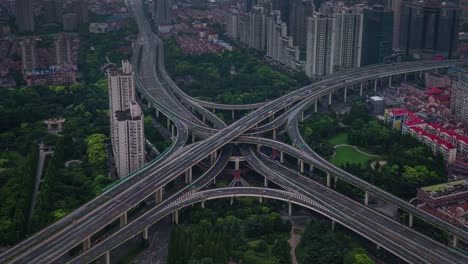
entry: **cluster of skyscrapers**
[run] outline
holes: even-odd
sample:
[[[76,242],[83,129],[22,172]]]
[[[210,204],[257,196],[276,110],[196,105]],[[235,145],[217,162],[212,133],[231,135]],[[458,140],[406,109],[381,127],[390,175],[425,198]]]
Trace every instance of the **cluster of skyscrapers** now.
[[[448,59],[457,57],[458,28],[459,24],[460,10],[455,3],[429,0],[421,1],[399,0],[373,1],[335,1],[291,0],[287,1],[273,0],[246,0],[242,8],[233,8],[226,15],[226,34],[251,48],[266,51],[267,56],[287,68],[297,71],[303,70],[309,77],[318,77],[330,74],[340,69],[358,67],[398,59]]]
[[[65,31],[74,31],[80,23],[89,23],[88,4],[88,0],[75,0],[71,1],[59,0],[43,0],[42,4],[45,22],[47,24],[62,24]],[[35,19],[33,4],[33,0],[15,0],[15,12],[17,24],[19,32],[32,32],[36,31],[34,17]]]
[[[143,166],[145,162],[144,149],[144,116],[139,105],[136,101],[134,82],[134,75],[130,61],[124,60],[120,69],[116,68],[108,70],[109,103],[111,127],[111,137],[112,147],[117,174],[119,178],[123,177]]]

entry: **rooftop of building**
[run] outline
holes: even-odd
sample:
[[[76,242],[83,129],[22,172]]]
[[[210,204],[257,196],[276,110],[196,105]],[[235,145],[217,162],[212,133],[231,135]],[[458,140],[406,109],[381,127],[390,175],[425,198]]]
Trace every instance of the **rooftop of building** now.
[[[443,133],[444,133],[457,140],[466,143],[464,144],[468,144],[468,137],[463,136],[456,132],[452,130],[448,129],[444,127],[439,124],[435,123],[428,123],[427,125],[432,128]]]
[[[423,136],[428,137],[431,141],[444,146],[448,149],[455,149],[455,146],[451,143],[450,142],[445,140],[434,134],[432,134],[428,132],[422,128],[417,126],[413,126],[409,127],[409,129]]]
[[[419,188],[423,191],[433,197],[439,197],[452,194],[455,193],[461,192],[468,191],[468,180],[457,180],[459,181],[454,181],[435,185]]]

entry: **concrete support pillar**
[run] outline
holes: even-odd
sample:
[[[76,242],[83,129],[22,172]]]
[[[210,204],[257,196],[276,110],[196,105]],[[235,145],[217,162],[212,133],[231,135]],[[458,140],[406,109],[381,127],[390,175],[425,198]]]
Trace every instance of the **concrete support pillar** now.
[[[288,215],[291,216],[292,214],[292,203],[290,202],[288,202]]]
[[[280,163],[284,163],[284,154],[281,150],[280,153]]]
[[[110,251],[106,251],[104,255],[105,260],[104,263],[107,264],[111,264],[110,255]]]
[[[176,224],[177,226],[179,222],[179,219],[178,210],[177,210],[173,212],[172,215],[172,222]]]
[[[194,135],[192,132],[192,143],[195,143],[196,139],[195,133]]]
[[[360,88],[360,94],[361,98],[363,95],[363,87],[364,83],[362,82],[361,81]]]
[[[82,246],[83,251],[85,251],[91,248],[91,237],[87,237],[83,242],[83,248]]]
[[[304,111],[302,111],[300,117],[300,122],[303,122],[304,120]]]
[[[336,176],[334,176],[334,187],[336,190],[336,185],[338,181],[338,177]]]
[[[310,163],[309,172],[311,174],[312,174],[314,169],[313,165],[311,164]]]
[[[298,160],[299,164],[299,170],[302,175],[304,172],[304,161],[302,160]]]
[[[156,110],[156,117],[158,118],[160,114],[159,110],[157,108]]]
[[[151,103],[149,102],[147,102],[147,108],[151,109],[149,108],[151,108]]]
[[[173,125],[171,125],[171,133],[172,137],[175,137],[175,126]]]
[[[216,114],[216,108],[213,108],[213,113]]]
[[[328,101],[328,105],[331,105],[332,103],[332,93],[330,93],[329,96]]]
[[[454,235],[452,241],[452,246],[455,248],[459,247],[458,246],[458,237]]]
[[[407,79],[407,75],[408,74],[404,73],[404,81],[408,80]]]
[[[213,164],[214,164],[215,161],[217,156],[217,152],[216,151],[210,154],[210,163]]]
[[[121,214],[119,218],[120,228],[125,227],[123,226],[127,225],[128,221],[127,212],[123,213],[122,216]]]
[[[265,176],[264,178],[264,186],[265,188],[268,187],[268,180]]]
[[[274,140],[276,140],[276,129],[274,128],[272,132],[273,134],[272,133],[273,139]]]
[[[330,189],[331,181],[331,176],[329,172],[326,172],[327,176],[326,181],[328,189],[329,187]]]
[[[171,121],[168,116],[166,119],[166,128],[169,129],[170,127],[170,123]]]
[[[318,111],[318,101],[319,100],[315,101],[314,108],[314,112],[317,113]]]
[[[413,217],[414,218],[413,215],[414,214],[409,213],[409,227],[413,227],[413,219],[414,221]]]
[[[201,206],[204,210],[205,206],[205,201],[202,201],[201,204]]]
[[[367,207],[368,205],[369,199],[369,195],[368,191],[365,191],[365,198],[364,202]]]
[[[259,144],[257,144],[257,152],[260,153],[261,147],[261,145]]]
[[[185,183],[188,184],[192,182],[192,167],[189,167],[185,172]]]
[[[390,89],[392,82],[392,76],[389,76],[389,82],[388,86]]]
[[[234,197],[232,195],[230,198],[230,205],[232,206],[233,205],[233,201]]]
[[[347,101],[347,87],[345,87],[344,90],[344,103],[348,102]]]
[[[204,116],[202,116],[202,122],[205,123],[206,123],[206,117]]]
[[[143,230],[142,235],[144,240],[147,240],[148,238],[148,227],[144,229]]]
[[[239,170],[240,168],[240,162],[239,157],[235,157],[235,170]]]
[[[162,196],[163,192],[162,189],[163,188],[159,189],[155,192],[155,203],[157,204],[161,203],[163,199],[163,194]]]
[[[232,110],[232,118],[234,121],[235,117],[235,110]]]
[[[333,218],[331,221],[331,226],[333,232],[335,229],[335,221]]]
[[[422,71],[420,71],[419,74],[419,79],[422,79]]]
[[[259,197],[259,203],[262,203],[263,201],[263,197]]]
[[[374,86],[374,93],[376,93],[377,89],[377,87],[378,79],[375,79]]]

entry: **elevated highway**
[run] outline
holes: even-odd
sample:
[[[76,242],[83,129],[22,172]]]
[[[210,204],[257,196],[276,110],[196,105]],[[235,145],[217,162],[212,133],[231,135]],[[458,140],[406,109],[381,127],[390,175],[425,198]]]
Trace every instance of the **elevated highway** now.
[[[177,131],[174,147],[161,162],[152,163],[61,220],[4,253],[0,255],[0,263],[51,263],[82,242],[87,246],[72,262],[80,263],[94,259],[121,243],[144,229],[162,217],[187,205],[208,199],[240,195],[257,196],[286,200],[317,211],[350,228],[411,263],[462,263],[466,257],[421,235],[415,235],[414,239],[405,237],[405,233],[413,236],[414,231],[375,214],[371,209],[343,198],[328,188],[305,180],[274,162],[255,155],[250,151],[243,150],[244,156],[249,157],[252,165],[287,191],[258,188],[231,188],[200,191],[198,186],[204,186],[215,177],[220,167],[224,167],[230,156],[229,145],[234,141],[252,143],[252,139],[242,135],[256,134],[276,128],[287,122],[288,133],[294,142],[303,142],[297,129],[297,122],[305,109],[324,96],[330,97],[339,89],[347,89],[352,85],[388,78],[390,84],[394,76],[452,66],[456,61],[421,62],[379,66],[345,71],[314,84],[304,87],[275,100],[257,105],[257,110],[227,126],[202,106],[210,107],[204,102],[192,99],[183,93],[165,73],[161,41],[155,37],[143,15],[139,1],[127,0],[141,32],[134,48],[142,54],[140,62],[136,61],[138,88],[152,106],[157,107],[171,119]],[[415,207],[327,163],[308,148],[299,153],[281,143],[261,139],[265,145],[274,144],[284,152],[356,185],[366,191],[397,204],[403,209],[443,229],[461,239],[468,241],[467,232],[431,216],[417,211]],[[90,237],[115,220],[127,217],[127,212],[151,196],[161,197],[161,191],[170,182],[192,168],[196,164],[210,156],[213,161],[211,168],[190,186],[163,201],[135,220],[122,226],[119,230],[97,245],[91,245]],[[203,141],[185,147],[189,132],[194,133]],[[214,128],[210,128],[191,113],[192,108],[213,124]],[[211,108],[238,110],[240,106],[211,105]],[[282,111],[282,115],[263,126],[255,127]],[[377,217],[379,224],[372,223],[370,217]],[[162,85],[161,80],[165,81],[171,85]],[[356,212],[365,212],[364,217]],[[429,247],[417,246],[419,243]]]

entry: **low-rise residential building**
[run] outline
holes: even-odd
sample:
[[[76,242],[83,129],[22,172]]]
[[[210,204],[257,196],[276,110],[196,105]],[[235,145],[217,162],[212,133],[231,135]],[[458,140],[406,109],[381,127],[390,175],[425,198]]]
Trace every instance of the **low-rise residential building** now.
[[[104,34],[108,32],[109,31],[109,27],[107,23],[105,22],[91,22],[89,26],[89,31],[90,33],[99,34]]]
[[[451,85],[451,81],[450,77],[446,75],[442,75],[434,72],[426,72],[425,75],[425,82],[426,88],[431,87],[442,88],[446,88],[450,86]]]
[[[459,180],[446,183],[421,188],[417,190],[417,199],[419,204],[418,207],[438,217],[461,227],[467,227],[468,223],[468,180]]]
[[[65,66],[59,65],[57,66],[52,66],[48,68],[40,69],[36,69],[24,72],[24,76],[28,86],[37,85],[58,85],[71,84],[76,82],[76,66]]]
[[[429,133],[421,127],[417,126],[410,126],[407,131],[410,135],[415,138],[420,142],[425,144],[427,146],[432,150],[434,154],[439,153],[443,155],[445,163],[452,164],[456,161],[457,150],[455,146],[450,142],[445,140],[434,134]]]
[[[456,181],[424,187],[417,190],[417,195],[418,203],[427,205],[427,206],[435,208],[435,207],[452,205],[464,201],[468,201],[468,180],[460,180]]]

